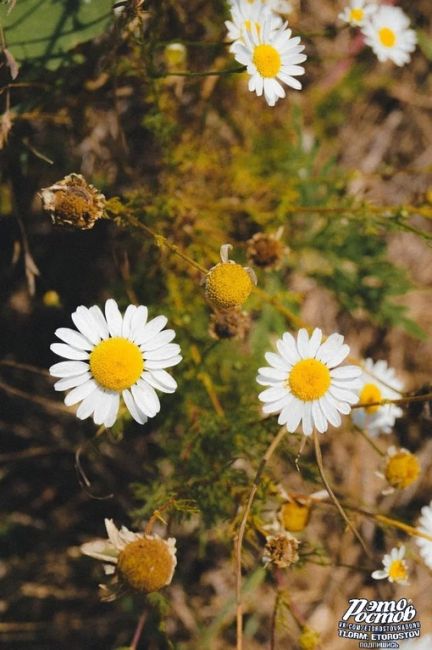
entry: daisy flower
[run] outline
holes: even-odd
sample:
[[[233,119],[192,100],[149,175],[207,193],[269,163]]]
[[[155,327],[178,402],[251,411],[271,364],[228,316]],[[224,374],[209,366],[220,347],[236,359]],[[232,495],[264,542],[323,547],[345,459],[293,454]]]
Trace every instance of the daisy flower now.
[[[249,90],[259,96],[263,95],[269,106],[274,106],[279,98],[285,97],[285,91],[280,81],[297,90],[302,89],[302,84],[295,77],[303,75],[306,70],[299,64],[305,61],[307,57],[303,54],[304,46],[300,44],[300,37],[291,38],[292,33],[285,23],[276,30],[272,29],[272,21],[267,16],[259,32],[254,25],[244,33],[244,42],[237,41],[233,48],[234,56],[239,63],[247,66],[247,71],[250,76],[249,85]]]
[[[381,360],[374,363],[372,359],[365,359],[364,370],[361,380],[362,384],[359,395],[361,404],[373,404],[384,399],[396,399],[400,397],[404,384],[396,377],[394,369],[390,368],[385,360]],[[397,418],[402,416],[403,412],[401,408],[394,404],[386,404],[381,406],[373,406],[356,409],[352,416],[354,423],[361,428],[366,429],[370,435],[375,436],[381,433],[390,434]]]
[[[349,6],[345,7],[343,11],[337,17],[352,26],[357,27],[363,25],[368,18],[377,10],[377,5],[366,0],[351,0]]]
[[[293,11],[293,7],[292,3],[288,0],[242,0],[247,4],[253,4],[257,3],[260,4],[271,11],[282,14],[288,14]],[[236,4],[237,0],[229,0],[230,5],[232,6]]]
[[[408,450],[404,448],[398,448],[392,446],[388,448],[384,462],[385,464],[384,473],[378,475],[386,480],[389,487],[382,491],[383,494],[391,494],[397,489],[404,489],[408,487],[418,479],[421,469],[417,457]]]
[[[262,4],[260,0],[256,0],[252,3],[247,0],[234,0],[231,9],[231,19],[225,22],[228,32],[227,38],[234,42],[230,47],[230,51],[234,51],[235,47],[235,41],[239,41],[244,42],[244,36],[246,31],[252,29],[252,24],[258,33],[262,30],[263,23],[266,18],[270,20],[271,28],[276,30],[282,23],[282,19],[278,16],[272,13],[269,8]]]
[[[420,555],[428,568],[432,569],[432,541],[417,536],[415,540],[419,548]],[[428,506],[424,506],[421,510],[421,515],[419,522],[418,529],[422,532],[432,536],[432,500]]]
[[[404,559],[406,550],[404,546],[399,547],[401,548],[393,548],[389,554],[385,554],[383,558],[383,563],[384,569],[372,572],[372,576],[375,580],[388,579],[389,582],[404,585],[408,585],[408,566]]]
[[[389,60],[393,61],[397,66],[402,66],[410,61],[410,53],[415,50],[417,39],[415,31],[409,28],[410,22],[405,13],[398,7],[381,5],[377,10],[365,23],[362,28],[362,32],[365,38],[365,43],[371,47],[376,55],[379,61],[383,62]]]
[[[92,416],[95,424],[110,427],[116,421],[121,395],[134,421],[143,424],[160,411],[160,402],[155,389],[168,393],[174,393],[178,385],[165,369],[178,364],[182,359],[179,345],[171,343],[175,336],[174,329],[163,330],[167,322],[167,317],[160,315],[148,322],[148,307],[129,305],[122,317],[116,302],[110,298],[105,305],[105,316],[98,306],[87,307],[79,306],[71,317],[77,329],[60,328],[54,333],[63,342],[51,344],[51,351],[67,360],[51,366],[50,375],[60,378],[53,387],[58,391],[69,390],[64,403],[68,406],[80,403],[76,416],[82,420]]]
[[[113,600],[127,591],[131,590],[146,593],[157,591],[170,584],[172,579],[177,562],[176,555],[176,541],[173,537],[165,540],[154,534],[134,533],[123,526],[119,530],[111,519],[105,519],[105,523],[108,539],[89,542],[81,546],[81,552],[85,555],[104,562],[105,575],[112,576],[111,584],[107,585],[101,585],[103,600]]]
[[[257,383],[270,387],[260,393],[259,398],[264,404],[263,410],[264,414],[279,413],[279,424],[286,425],[288,432],[295,432],[301,421],[304,435],[308,436],[312,434],[314,427],[320,432],[326,432],[329,423],[337,427],[341,425],[340,413],[349,415],[352,404],[358,403],[358,396],[354,391],[360,386],[358,378],[361,374],[361,368],[353,365],[338,367],[349,354],[349,346],[343,343],[344,339],[342,335],[335,333],[330,336],[322,343],[322,332],[317,327],[309,337],[306,329],[299,330],[296,341],[290,333],[284,333],[282,338],[277,341],[278,354],[269,352],[264,355],[270,366],[258,369]]]
[[[418,639],[412,639],[408,641],[401,643],[400,648],[402,650],[430,650],[432,647],[432,633],[422,637]]]
[[[223,244],[220,249],[220,254],[221,262],[211,268],[204,279],[206,299],[216,308],[222,310],[232,310],[230,309],[241,307],[248,298],[254,287],[257,283],[257,279],[254,272],[251,268],[242,266],[234,261],[229,259],[229,252],[232,248],[232,244]]]

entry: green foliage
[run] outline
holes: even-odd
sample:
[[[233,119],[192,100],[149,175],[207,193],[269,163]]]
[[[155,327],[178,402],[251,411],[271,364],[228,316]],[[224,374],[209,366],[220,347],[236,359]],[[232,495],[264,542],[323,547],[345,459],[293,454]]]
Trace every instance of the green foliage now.
[[[103,33],[112,17],[113,0],[65,0],[61,2],[57,0],[19,0],[13,8],[4,5],[0,7],[0,25],[3,27],[7,46],[17,61],[38,63],[53,71],[68,60],[68,53],[82,43],[90,40]]]

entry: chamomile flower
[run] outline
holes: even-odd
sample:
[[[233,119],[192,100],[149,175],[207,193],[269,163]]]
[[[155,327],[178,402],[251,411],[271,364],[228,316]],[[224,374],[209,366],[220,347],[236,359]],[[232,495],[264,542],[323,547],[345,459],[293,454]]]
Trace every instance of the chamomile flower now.
[[[288,14],[293,11],[293,7],[292,3],[288,0],[261,0],[262,4],[269,9],[274,12],[280,14]]]
[[[282,19],[271,11],[258,0],[251,2],[247,0],[234,0],[231,9],[231,19],[225,22],[228,31],[227,38],[234,42],[230,47],[230,51],[234,51],[236,41],[240,41],[244,42],[244,36],[246,31],[254,27],[258,33],[262,30],[263,23],[266,18],[270,20],[271,28],[276,30],[282,23]]]
[[[385,460],[385,464],[383,477],[387,482],[389,487],[383,491],[383,494],[390,494],[399,489],[404,489],[408,487],[417,480],[420,474],[420,465],[417,457],[408,450],[404,448],[398,448],[392,446],[388,448]]]
[[[116,421],[121,395],[133,419],[142,425],[160,411],[160,402],[155,389],[168,393],[174,393],[178,385],[165,369],[177,365],[182,359],[179,346],[170,342],[176,337],[173,329],[164,330],[168,318],[161,315],[148,321],[148,307],[129,305],[122,317],[116,302],[110,298],[105,305],[105,316],[98,306],[87,307],[79,306],[71,317],[77,329],[60,328],[54,333],[63,342],[51,344],[51,349],[56,355],[68,359],[50,367],[50,375],[60,378],[53,387],[58,391],[69,390],[64,403],[69,406],[79,403],[77,418],[84,419],[93,416],[94,424],[110,427]]]
[[[377,580],[388,579],[389,582],[404,585],[408,585],[408,567],[406,562],[404,559],[406,550],[404,546],[392,549],[389,554],[385,554],[383,558],[383,563],[384,569],[374,571],[371,577]]]
[[[244,267],[237,263],[229,259],[229,252],[232,247],[230,244],[223,244],[220,249],[220,254],[221,262],[211,268],[208,272],[204,280],[205,286],[205,295],[209,302],[216,308],[222,310],[228,310],[242,306],[249,296],[257,282],[256,276],[253,270],[248,267]]]
[[[342,335],[335,333],[330,336],[322,343],[322,331],[316,327],[309,339],[306,328],[298,331],[297,340],[289,333],[284,333],[282,338],[277,341],[278,354],[269,352],[264,355],[270,366],[258,369],[257,383],[269,387],[258,396],[264,404],[263,410],[265,414],[279,413],[279,424],[286,425],[288,432],[295,432],[301,421],[304,435],[308,436],[312,434],[314,427],[320,432],[326,432],[329,423],[337,427],[341,425],[340,413],[349,415],[352,404],[358,403],[358,396],[354,391],[360,386],[359,379],[361,368],[353,365],[338,367],[349,354],[349,346],[343,343],[344,339]]]
[[[375,436],[381,433],[389,434],[392,430],[396,419],[402,416],[403,412],[401,408],[394,404],[386,404],[381,406],[372,405],[385,399],[396,399],[400,397],[404,384],[396,377],[394,369],[390,368],[385,360],[380,360],[374,363],[372,359],[366,359],[362,379],[362,384],[359,395],[361,404],[371,404],[371,406],[356,409],[352,416],[354,423],[361,428],[366,429],[370,435]]]
[[[292,32],[285,23],[276,30],[272,29],[272,19],[266,18],[259,32],[254,25],[244,33],[244,42],[237,41],[233,48],[234,56],[239,63],[247,66],[247,71],[250,76],[249,83],[249,90],[260,96],[264,95],[265,99],[269,106],[274,106],[279,99],[285,97],[285,91],[280,82],[300,91],[303,85],[295,78],[304,74],[305,70],[300,64],[308,58],[303,54],[304,46],[300,44],[300,37],[291,38]]]
[[[340,19],[354,27],[362,26],[368,18],[377,10],[377,5],[366,0],[350,0],[349,6],[345,7],[338,17]]]
[[[105,519],[105,526],[109,540],[97,540],[81,545],[81,552],[85,555],[104,562],[105,575],[112,576],[111,584],[107,585],[101,585],[103,600],[113,600],[126,591],[131,590],[146,593],[157,591],[170,584],[173,576],[177,561],[176,556],[176,541],[173,537],[165,540],[155,534],[135,533],[123,526],[119,530],[111,519]]]
[[[428,506],[424,506],[421,510],[421,515],[419,522],[418,529],[422,532],[432,536],[432,500]],[[422,537],[416,537],[415,540],[419,548],[420,555],[428,568],[432,569],[432,542]]]
[[[410,61],[410,53],[415,50],[417,39],[415,31],[410,28],[410,21],[404,12],[398,7],[381,5],[365,23],[362,27],[362,32],[364,35],[366,44],[372,48],[379,61],[383,62],[389,60],[393,61],[397,66],[402,66]]]

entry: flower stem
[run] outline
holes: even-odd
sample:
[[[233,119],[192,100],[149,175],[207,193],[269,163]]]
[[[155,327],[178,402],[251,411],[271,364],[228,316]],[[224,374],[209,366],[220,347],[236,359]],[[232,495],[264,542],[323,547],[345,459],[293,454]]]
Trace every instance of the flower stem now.
[[[236,582],[236,618],[237,640],[236,646],[237,650],[243,650],[243,610],[241,594],[242,580],[241,564],[242,548],[247,521],[254,498],[260,483],[262,474],[270,459],[286,433],[286,429],[284,426],[272,440],[260,462],[243,512],[237,536],[235,542],[235,560]]]
[[[142,633],[145,623],[147,617],[147,613],[143,611],[143,613],[138,620],[138,621],[134,634],[133,638],[130,645],[130,650],[137,650],[138,646]]]
[[[338,510],[341,516],[360,543],[367,555],[370,556],[370,553],[362,537],[348,517],[339,501],[335,495],[328,481],[324,471],[322,456],[321,450],[318,437],[318,433],[315,429],[314,434],[314,441],[316,458],[317,464],[322,481],[330,496],[334,504]]]

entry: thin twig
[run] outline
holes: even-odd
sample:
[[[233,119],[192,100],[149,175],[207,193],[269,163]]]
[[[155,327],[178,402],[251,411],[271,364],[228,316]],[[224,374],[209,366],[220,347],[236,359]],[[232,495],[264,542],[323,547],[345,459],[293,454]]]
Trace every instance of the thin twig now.
[[[356,432],[358,432],[366,441],[381,457],[385,457],[386,456],[385,452],[383,452],[367,433],[361,428],[355,425],[353,425]]]
[[[134,636],[130,645],[130,650],[137,650],[138,646],[147,617],[147,612],[143,612],[138,621],[135,631]]]
[[[0,382],[0,390],[11,396],[20,398],[42,407],[50,411],[56,411],[61,413],[64,415],[73,415],[73,413],[66,407],[56,402],[28,393],[4,383],[5,382]]]
[[[366,554],[370,557],[370,552],[365,542],[362,537],[348,517],[336,496],[335,495],[328,481],[324,471],[321,449],[319,443],[318,432],[314,429],[314,440],[316,459],[320,475],[324,485],[341,516],[360,543]]]
[[[284,426],[273,439],[262,458],[254,479],[241,520],[238,533],[235,542],[235,560],[236,582],[236,608],[237,650],[243,650],[243,610],[241,594],[242,580],[242,548],[247,521],[254,498],[260,483],[261,476],[267,464],[281,441],[285,435],[287,430]]]

